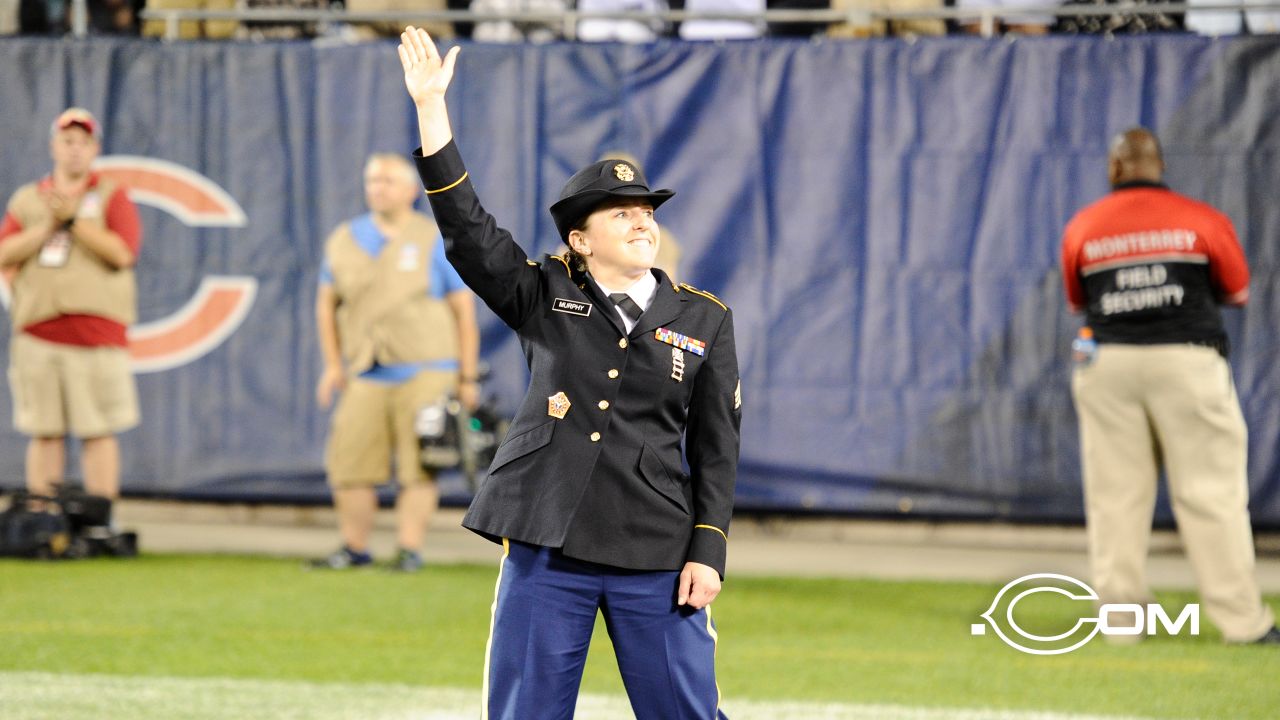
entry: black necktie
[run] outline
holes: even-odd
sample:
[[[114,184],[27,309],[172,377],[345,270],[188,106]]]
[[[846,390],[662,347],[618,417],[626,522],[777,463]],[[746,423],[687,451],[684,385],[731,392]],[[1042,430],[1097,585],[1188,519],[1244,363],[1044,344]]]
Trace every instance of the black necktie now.
[[[630,319],[633,323],[638,321],[643,312],[639,305],[626,293],[610,293],[609,297],[622,311],[624,315]]]

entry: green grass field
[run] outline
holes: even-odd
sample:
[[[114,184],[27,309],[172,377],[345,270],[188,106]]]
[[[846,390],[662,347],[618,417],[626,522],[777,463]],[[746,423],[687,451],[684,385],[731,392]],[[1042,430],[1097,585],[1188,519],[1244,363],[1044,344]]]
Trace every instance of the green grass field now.
[[[209,679],[214,685],[174,685],[173,693],[189,698],[237,680],[271,698],[295,688],[336,708],[362,686],[383,694],[440,688],[470,704],[479,685],[497,567],[435,566],[410,577],[378,571],[304,572],[297,561],[236,557],[149,556],[137,560],[48,563],[0,561],[0,718],[134,720],[144,716],[124,705],[80,710],[87,694],[106,693],[101,676],[122,676],[113,687],[136,703],[168,702],[159,690],[180,679]],[[1280,718],[1280,648],[1224,647],[1206,618],[1200,637],[1158,637],[1134,646],[1110,646],[1099,638],[1072,654],[1049,657],[1025,655],[1002,644],[993,634],[974,638],[969,631],[998,589],[998,585],[798,579],[731,578],[713,609],[720,636],[717,666],[726,710],[733,718],[736,703],[766,718],[765,708],[794,702],[812,717],[846,717],[839,708],[863,708],[847,717],[899,717],[877,706],[920,710],[914,717],[960,718],[963,709],[1211,719]],[[627,717],[623,691],[601,623],[586,668],[582,691],[607,706],[596,717]],[[1042,603],[1029,607],[1030,623],[1066,629],[1074,620],[1071,607]],[[153,717],[250,717],[214,700],[209,710],[157,711]],[[1161,594],[1160,601],[1172,608],[1195,599],[1189,594]],[[328,717],[375,717],[357,710]]]

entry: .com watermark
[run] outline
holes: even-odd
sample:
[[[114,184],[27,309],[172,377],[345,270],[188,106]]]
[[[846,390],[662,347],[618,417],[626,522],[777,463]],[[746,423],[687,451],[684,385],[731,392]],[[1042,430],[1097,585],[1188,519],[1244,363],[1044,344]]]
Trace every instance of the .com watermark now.
[[[1111,603],[1098,606],[1096,617],[1082,617],[1066,632],[1054,635],[1040,635],[1030,632],[1018,624],[1014,616],[1016,605],[1028,596],[1040,593],[1056,593],[1073,600],[1089,601],[1091,610],[1098,599],[1097,593],[1085,583],[1069,576],[1050,573],[1038,573],[1024,576],[1009,582],[996,595],[988,609],[980,615],[987,622],[971,624],[971,635],[985,635],[989,625],[1004,643],[1021,652],[1038,655],[1058,655],[1078,649],[1099,633],[1110,636],[1132,636],[1155,635],[1161,627],[1170,635],[1179,634],[1186,625],[1190,635],[1199,635],[1200,617],[1198,604],[1187,604],[1175,619],[1171,619],[1162,606],[1155,604]]]

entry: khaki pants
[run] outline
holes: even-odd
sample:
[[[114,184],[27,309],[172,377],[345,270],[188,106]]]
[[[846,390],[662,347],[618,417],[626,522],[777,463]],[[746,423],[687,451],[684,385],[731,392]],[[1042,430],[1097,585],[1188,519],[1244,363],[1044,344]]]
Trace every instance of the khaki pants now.
[[[443,11],[448,10],[446,0],[346,0],[345,6],[348,12],[381,12],[403,10],[432,11]],[[353,26],[361,39],[390,38],[398,38],[410,21],[395,21],[357,24]],[[427,31],[435,41],[454,38],[453,24],[446,22],[435,22],[413,21],[414,25]]]
[[[338,488],[377,485],[387,482],[394,450],[397,480],[403,485],[427,482],[433,479],[421,466],[419,443],[414,426],[419,409],[436,401],[456,385],[457,371],[423,371],[407,382],[396,385],[351,378],[343,391],[333,414],[325,458],[326,471],[331,485]]]
[[[895,35],[946,35],[945,21],[934,19],[913,19],[888,22],[884,20],[870,20],[865,23],[835,23],[828,28],[827,34],[832,37],[851,38],[879,37],[891,33]],[[844,11],[857,10],[887,10],[904,11],[943,8],[943,0],[832,0],[831,9]]]
[[[18,331],[11,339],[9,378],[14,407],[14,425],[17,430],[28,436],[50,438],[71,435],[78,438],[93,438],[111,436],[139,425],[139,403],[128,351],[118,347],[86,347],[54,343]]]
[[[1146,564],[1159,468],[1164,467],[1179,531],[1195,572],[1205,613],[1229,642],[1248,642],[1261,636],[1275,623],[1271,610],[1262,603],[1256,579],[1253,541],[1249,519],[1246,468],[1247,433],[1228,364],[1214,349],[1190,345],[1139,345],[1103,344],[1093,364],[1076,369],[1071,384],[1079,417],[1089,550],[1094,587],[1103,603],[1145,602],[1151,598],[1146,576]]]
[[[179,21],[179,39],[213,38],[222,39],[233,37],[240,24],[234,20],[215,20],[195,21]],[[147,0],[147,8],[152,9],[231,10],[236,9],[237,4],[236,0]],[[142,25],[141,34],[148,37],[164,37],[167,31],[167,21],[155,20],[147,20]]]

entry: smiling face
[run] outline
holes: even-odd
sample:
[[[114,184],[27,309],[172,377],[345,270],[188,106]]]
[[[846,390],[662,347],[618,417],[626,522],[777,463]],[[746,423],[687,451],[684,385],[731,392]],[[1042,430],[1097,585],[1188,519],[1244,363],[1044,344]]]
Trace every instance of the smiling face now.
[[[596,276],[620,275],[633,278],[652,268],[657,254],[660,236],[652,204],[646,200],[614,200],[597,207],[586,219],[581,228],[569,232],[569,245],[586,259],[588,267]]]

